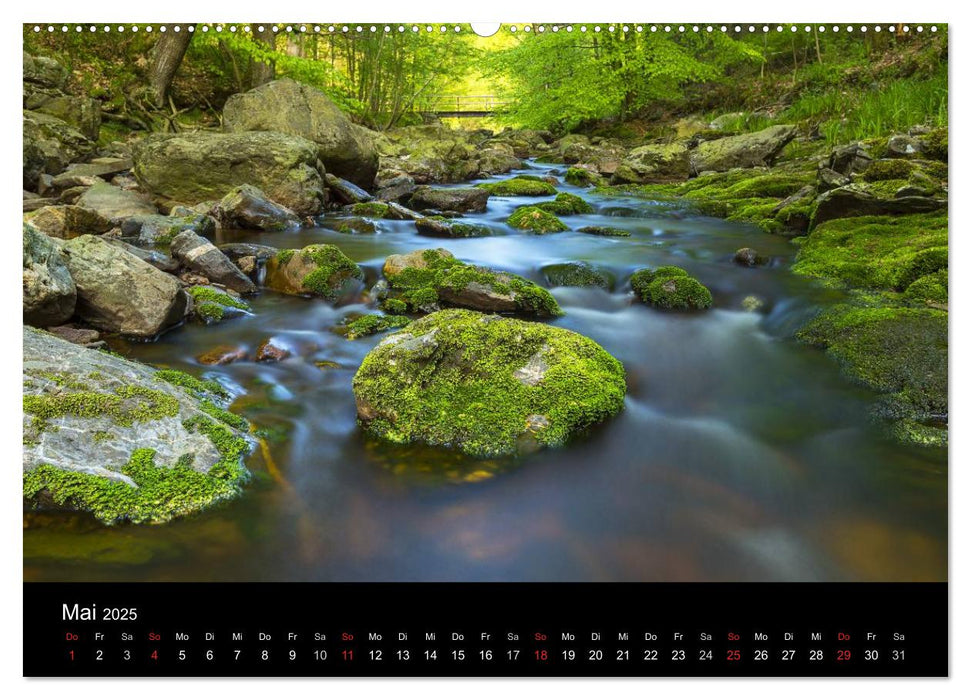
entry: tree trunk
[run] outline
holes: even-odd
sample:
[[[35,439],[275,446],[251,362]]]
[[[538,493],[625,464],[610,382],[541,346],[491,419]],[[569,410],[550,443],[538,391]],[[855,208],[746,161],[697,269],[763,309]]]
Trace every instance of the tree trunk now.
[[[253,61],[251,68],[251,73],[250,77],[251,89],[271,81],[275,79],[275,67],[272,60],[267,62],[259,61]],[[257,23],[252,23],[252,32],[254,40],[258,43],[263,45],[269,50],[275,50],[275,40],[276,36],[269,24],[262,25],[262,31],[260,31],[261,24]]]
[[[149,72],[149,81],[154,102],[156,107],[163,107],[168,90],[187,49],[193,35],[186,27],[182,27],[180,32],[174,32],[170,26],[168,31],[160,36],[152,51],[152,62]]]

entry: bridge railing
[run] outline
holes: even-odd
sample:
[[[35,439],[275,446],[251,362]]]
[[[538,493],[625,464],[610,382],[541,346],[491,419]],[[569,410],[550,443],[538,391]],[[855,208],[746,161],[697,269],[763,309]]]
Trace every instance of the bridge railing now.
[[[418,103],[418,111],[425,113],[463,113],[467,112],[476,113],[489,113],[497,111],[512,101],[493,95],[433,95]]]

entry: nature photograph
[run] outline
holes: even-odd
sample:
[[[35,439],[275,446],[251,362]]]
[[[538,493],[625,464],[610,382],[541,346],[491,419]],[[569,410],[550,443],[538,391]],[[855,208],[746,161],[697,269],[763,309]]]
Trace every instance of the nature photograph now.
[[[23,576],[25,581],[682,582],[946,581],[948,569],[948,33],[946,24],[504,24],[487,37],[465,24],[257,23],[23,24]]]

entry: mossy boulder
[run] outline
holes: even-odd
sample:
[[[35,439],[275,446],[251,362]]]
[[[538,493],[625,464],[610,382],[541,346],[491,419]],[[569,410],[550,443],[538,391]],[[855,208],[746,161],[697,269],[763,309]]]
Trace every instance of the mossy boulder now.
[[[161,198],[192,205],[211,200],[219,200],[235,187],[248,184],[258,188],[273,201],[291,210],[298,216],[312,216],[320,212],[327,198],[321,174],[317,169],[317,146],[311,141],[295,136],[263,131],[236,133],[198,132],[159,134],[144,137],[133,145],[134,174],[145,190]]]
[[[353,215],[375,219],[390,218],[390,208],[388,204],[383,202],[375,202],[360,202],[352,205],[350,210]]]
[[[918,278],[907,287],[904,293],[906,297],[912,301],[940,307],[946,307],[948,300],[948,269],[944,269]]]
[[[22,138],[23,188],[30,191],[36,191],[40,174],[59,174],[71,163],[91,154],[96,145],[75,128],[57,117],[24,109],[22,121],[23,134]]]
[[[582,167],[570,166],[567,170],[564,176],[564,180],[569,184],[580,187],[584,187],[602,184],[603,178],[597,173]]]
[[[702,142],[691,152],[690,159],[692,171],[696,173],[711,171],[726,171],[735,168],[746,168],[770,166],[788,143],[796,136],[797,130],[793,125],[775,125],[759,131]]]
[[[476,457],[488,457],[529,452],[539,447],[563,445],[574,434],[614,416],[623,406],[626,388],[624,367],[595,342],[576,333],[551,326],[461,310],[446,310],[430,315],[383,339],[365,358],[353,381],[359,421],[368,432],[395,443],[417,443],[451,448]]]
[[[208,215],[196,214],[189,214],[182,216],[142,215],[124,219],[120,226],[123,240],[138,245],[150,247],[167,247],[179,233],[188,230],[204,237],[211,237],[215,235],[216,229],[216,221]]]
[[[314,244],[300,250],[292,249],[282,250],[267,260],[265,285],[269,288],[285,294],[318,296],[332,302],[351,289],[360,287],[365,275],[360,267],[333,245],[325,244]]]
[[[215,287],[199,285],[189,287],[186,291],[194,301],[193,310],[193,316],[201,322],[207,325],[218,323],[224,320],[244,315],[250,312],[251,308],[247,302],[237,296],[233,296]]]
[[[249,474],[241,461],[252,449],[246,420],[225,410],[227,395],[220,385],[171,370],[158,371],[111,354],[85,348],[25,326],[23,334],[23,495],[26,508],[56,508],[89,512],[103,522],[161,523],[237,497]]]
[[[483,183],[476,186],[487,191],[491,194],[497,196],[547,196],[557,194],[554,186],[548,182],[542,180],[525,177],[515,177],[510,179],[489,183]]]
[[[664,266],[654,269],[644,269],[636,271],[632,276],[630,282],[633,290],[643,302],[658,309],[673,310],[697,310],[709,308],[712,303],[712,296],[707,288],[681,268],[674,266]]]
[[[410,200],[410,206],[415,209],[426,210],[481,213],[486,211],[487,203],[490,193],[484,190],[472,187],[435,188],[427,186],[420,186],[414,191]]]
[[[875,416],[887,421],[892,436],[901,441],[922,445],[940,446],[947,443],[948,393],[948,316],[945,311],[929,308],[910,308],[893,305],[893,298],[859,296],[850,302],[830,308],[798,332],[797,336],[800,340],[826,349],[828,354],[835,358],[849,378],[883,395],[874,408]]]
[[[816,227],[799,249],[793,271],[799,274],[835,280],[853,287],[902,291],[919,278],[946,268],[948,264],[948,244],[947,217],[945,213],[935,213],[904,216],[864,216],[833,220]]]
[[[517,208],[507,220],[507,224],[514,228],[529,231],[536,234],[546,234],[565,231],[569,229],[556,215],[535,206],[526,206]]]
[[[316,148],[315,159],[319,158],[328,171],[366,189],[372,187],[378,167],[378,153],[374,142],[376,134],[354,123],[321,91],[308,85],[286,78],[266,83],[246,92],[230,96],[223,109],[224,128],[231,132],[274,132],[302,138],[314,143]]]
[[[594,210],[592,206],[581,197],[568,193],[559,193],[553,201],[539,203],[535,207],[558,216],[567,216],[571,215],[592,213]]]
[[[623,160],[612,177],[612,182],[623,183],[652,183],[685,180],[691,175],[690,151],[686,143],[682,142],[647,145],[633,149]]]
[[[442,306],[455,306],[483,311],[519,313],[542,318],[549,318],[562,315],[561,309],[547,290],[517,275],[468,264],[457,259],[445,249],[427,249],[389,256],[384,264],[384,272],[392,291],[414,311],[433,311]]]
[[[608,237],[630,237],[630,232],[620,228],[604,226],[586,226],[581,228],[577,229],[578,232],[592,235]]]
[[[896,196],[896,191],[905,183],[891,180],[876,183],[872,185],[853,184],[833,189],[821,195],[816,201],[811,216],[810,230],[821,224],[834,219],[868,216],[901,215],[938,211],[947,207],[947,200],[923,196]],[[888,188],[879,186],[894,183]]]
[[[460,220],[448,219],[438,216],[420,218],[414,222],[418,233],[425,236],[447,238],[466,238],[490,236],[493,231],[486,225],[466,223]]]
[[[611,280],[608,275],[586,262],[569,262],[549,265],[543,267],[542,272],[549,284],[553,286],[580,287],[593,287],[610,288]]]
[[[77,290],[60,250],[50,238],[28,223],[23,223],[23,284],[22,288],[23,322],[40,327],[55,326],[68,320],[73,316],[77,299]]]
[[[340,233],[353,234],[372,234],[377,232],[377,228],[373,221],[359,216],[353,216],[338,220],[332,224],[333,228]]]

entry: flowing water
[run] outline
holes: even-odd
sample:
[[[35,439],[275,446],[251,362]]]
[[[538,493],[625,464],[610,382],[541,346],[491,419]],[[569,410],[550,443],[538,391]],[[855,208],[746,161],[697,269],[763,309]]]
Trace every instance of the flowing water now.
[[[357,428],[351,380],[361,360],[382,336],[349,341],[329,330],[349,313],[368,311],[361,302],[339,305],[265,292],[252,300],[254,315],[210,327],[190,323],[149,344],[129,345],[130,357],[219,380],[238,395],[234,407],[267,432],[268,440],[249,462],[256,477],[241,499],[198,516],[162,526],[100,526],[83,516],[33,515],[23,537],[27,580],[643,581],[946,580],[947,462],[945,451],[912,450],[884,441],[866,417],[871,393],[850,384],[824,354],[790,339],[795,327],[838,294],[789,272],[794,246],[750,226],[690,215],[672,204],[593,195],[563,184],[559,189],[582,195],[598,209],[595,214],[566,218],[570,226],[607,225],[627,229],[631,238],[608,238],[570,232],[538,237],[513,230],[503,223],[515,206],[547,198],[490,198],[488,212],[467,219],[492,226],[495,237],[446,241],[419,236],[410,221],[379,221],[376,235],[344,234],[320,227],[285,233],[220,232],[221,241],[248,241],[293,248],[331,242],[363,266],[372,285],[387,254],[443,246],[461,259],[515,272],[545,285],[541,267],[555,262],[588,261],[613,275],[614,289],[552,288],[566,315],[553,323],[593,338],[625,364],[629,389],[624,410],[616,418],[566,446],[520,459],[480,462],[430,448],[391,446],[369,438]],[[672,264],[682,266],[712,290],[715,308],[699,314],[663,313],[634,302],[626,279],[636,268]],[[267,336],[292,349],[295,357],[277,364],[246,362],[204,368],[194,357],[223,342],[255,348]],[[772,256],[772,265],[754,270],[734,265],[732,252],[745,245]],[[758,313],[743,310],[742,300],[752,294],[765,301]]]

